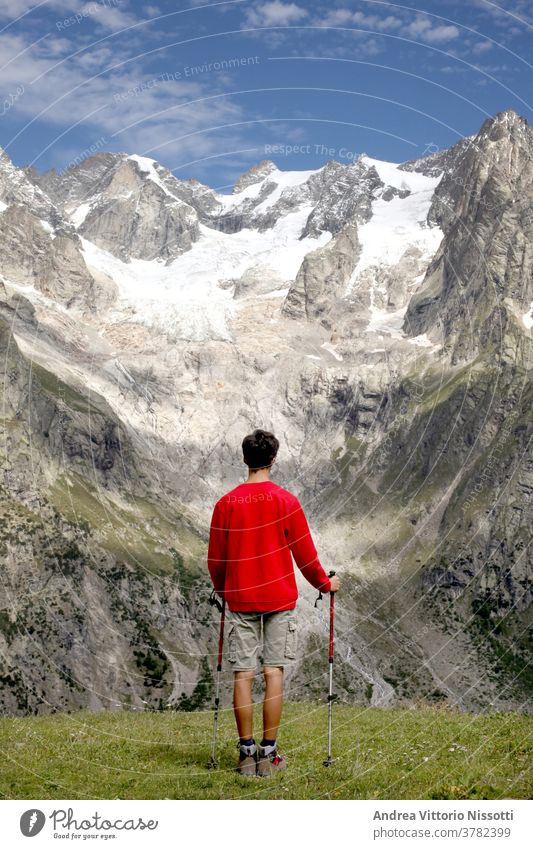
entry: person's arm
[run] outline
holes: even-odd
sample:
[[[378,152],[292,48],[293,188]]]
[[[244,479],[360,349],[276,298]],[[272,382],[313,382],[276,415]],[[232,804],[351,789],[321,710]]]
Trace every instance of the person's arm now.
[[[330,592],[331,582],[319,560],[315,546],[313,542],[304,512],[297,499],[290,505],[288,514],[285,518],[285,525],[284,529],[287,542],[297,565],[304,576],[313,587],[324,592]]]
[[[227,537],[228,533],[225,524],[225,519],[223,505],[219,500],[214,508],[211,521],[208,550],[208,568],[215,591],[222,597],[225,583],[226,562],[227,556]]]

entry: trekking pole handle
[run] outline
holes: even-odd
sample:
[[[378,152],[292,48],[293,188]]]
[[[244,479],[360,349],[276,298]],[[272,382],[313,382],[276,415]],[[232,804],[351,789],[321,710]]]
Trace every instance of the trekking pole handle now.
[[[330,595],[330,622],[329,645],[329,663],[332,664],[333,662],[334,628],[334,603],[335,593],[331,592]],[[336,574],[335,571],[330,571],[328,577],[332,577]]]
[[[319,594],[315,602],[314,606],[317,607],[319,601],[323,598],[322,592],[323,591],[319,590]],[[336,571],[331,570],[328,574],[329,579],[330,578],[336,575]]]
[[[222,605],[220,624],[219,642],[218,647],[218,652],[217,671],[221,671],[222,667],[223,645],[224,636],[225,614],[225,600],[223,600]]]
[[[221,614],[223,609],[223,604],[221,600],[217,596],[216,590],[212,590],[209,599],[209,605],[217,607],[217,608]]]

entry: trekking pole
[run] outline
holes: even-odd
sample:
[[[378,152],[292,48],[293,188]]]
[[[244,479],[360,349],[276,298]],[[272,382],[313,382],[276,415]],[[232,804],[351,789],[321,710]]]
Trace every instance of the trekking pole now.
[[[225,618],[225,599],[221,602],[216,596],[213,590],[209,600],[210,604],[217,607],[221,614],[218,649],[217,670],[215,697],[215,705],[213,731],[212,750],[210,758],[207,765],[208,768],[217,768],[218,764],[215,756],[219,705],[220,701],[220,675],[222,667],[223,642]]]
[[[331,750],[332,736],[332,704],[335,697],[333,694],[333,662],[334,640],[334,593],[330,591],[330,617],[329,640],[329,655],[328,659],[329,665],[329,683],[328,706],[328,753],[327,758],[323,761],[323,765],[327,767],[331,765],[333,761]],[[314,604],[317,606],[317,602],[323,597],[319,590],[319,596]],[[332,577],[336,574],[335,571],[330,571],[328,577]]]

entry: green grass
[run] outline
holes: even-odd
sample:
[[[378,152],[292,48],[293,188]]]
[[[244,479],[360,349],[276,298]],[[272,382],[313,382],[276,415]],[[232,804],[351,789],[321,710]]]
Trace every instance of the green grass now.
[[[223,709],[220,720],[217,771],[205,768],[211,750],[212,712],[82,712],[25,718],[0,719],[0,744],[3,756],[0,783],[0,795],[5,798],[32,799],[234,799],[238,798],[343,799],[472,799],[525,798],[532,797],[531,717],[515,713],[467,714],[441,707],[421,707],[415,710],[370,708],[333,705],[335,763],[327,769],[322,764],[326,747],[327,712],[323,704],[286,704],[279,742],[280,749],[286,756],[290,769],[270,780],[241,778],[234,771],[237,754],[235,728],[231,709]],[[260,727],[260,713],[257,705],[256,728]]]

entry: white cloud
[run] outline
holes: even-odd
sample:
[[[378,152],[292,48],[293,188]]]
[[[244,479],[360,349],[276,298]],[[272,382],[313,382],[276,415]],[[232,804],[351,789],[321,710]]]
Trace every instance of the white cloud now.
[[[5,19],[13,21],[23,15],[25,20],[33,20],[35,16],[41,16],[52,12],[58,15],[57,21],[52,21],[53,30],[61,30],[61,23],[79,14],[81,20],[77,23],[84,25],[92,21],[93,26],[113,31],[127,27],[141,20],[134,13],[127,11],[124,7],[128,4],[117,0],[64,0],[49,0],[45,3],[28,0],[0,0],[0,19]],[[63,28],[70,32],[73,25],[70,20],[68,25]],[[157,7],[144,7],[145,12],[149,8]],[[154,13],[147,13],[148,18]]]
[[[246,23],[253,27],[284,26],[298,22],[308,16],[307,10],[293,3],[285,3],[280,0],[269,0],[271,1],[259,4],[250,9],[246,10]]]
[[[498,78],[502,74],[512,70],[512,67],[505,63],[498,64],[490,64],[480,65],[474,66],[481,72]]]
[[[499,77],[508,71],[512,70],[511,66],[504,63],[500,64],[483,64],[471,65],[475,70],[482,74]],[[439,69],[441,73],[450,74],[466,74],[471,73],[471,69],[462,65],[444,65]]]
[[[366,29],[386,31],[398,29],[402,26],[402,21],[399,17],[392,15],[381,16],[376,14],[366,14],[360,11],[354,11],[344,8],[329,10],[323,17],[316,21],[316,23],[325,26],[351,26],[361,27]]]
[[[46,49],[47,40],[30,47],[27,39],[4,32],[0,36],[0,65],[8,63],[2,73],[3,90],[8,94],[23,86],[23,94],[17,98],[9,113],[23,129],[24,136],[38,138],[34,130],[42,122],[55,129],[56,135],[49,149],[50,133],[42,147],[34,147],[37,168],[51,159],[59,169],[81,151],[72,149],[74,136],[69,133],[75,126],[77,136],[82,127],[87,137],[82,147],[89,146],[96,138],[105,137],[102,149],[121,150],[149,155],[176,164],[227,149],[241,149],[249,127],[227,127],[245,119],[241,107],[230,97],[204,99],[222,92],[222,77],[213,72],[193,79],[160,79],[158,71],[146,71],[139,63],[122,65],[114,70],[105,70],[111,65],[118,65],[129,58],[126,49],[115,45],[98,45],[62,63]],[[2,146],[14,151],[17,144],[3,118]],[[156,79],[155,85],[141,88],[139,84]],[[65,42],[71,50],[74,45]]]
[[[430,18],[421,16],[417,16],[415,19],[402,29],[402,33],[407,36],[425,41],[429,43],[439,43],[457,39],[460,35],[460,31],[457,26],[448,24],[434,24]]]
[[[532,16],[531,0],[514,0],[514,2],[507,1],[505,8],[502,6],[502,2],[490,2],[490,0],[471,0],[471,3],[482,12],[491,16],[494,22],[498,25],[507,28],[511,25],[512,21],[516,21],[519,25],[523,23],[530,24]],[[522,34],[526,34],[525,26]]]
[[[337,9],[331,10],[324,16],[314,22],[316,25],[331,26],[349,26],[352,22],[353,14],[350,10],[342,8],[344,9]]]
[[[354,11],[344,8],[331,10],[314,22],[318,25],[336,27],[353,27],[378,32],[396,34],[406,37],[424,41],[428,43],[439,43],[457,39],[460,35],[460,29],[454,25],[435,23],[432,18],[426,16],[418,15],[413,20],[409,20],[407,16],[400,17],[395,14],[380,15],[376,14],[367,14],[361,11]]]
[[[468,68],[463,65],[445,65],[440,68],[440,72],[448,74],[463,74],[468,72]]]
[[[483,54],[491,50],[494,46],[492,42],[488,41],[481,41],[474,44],[471,51],[477,55]]]
[[[0,0],[0,17],[3,18],[12,20],[24,14],[32,9],[36,4],[30,0]]]
[[[122,8],[126,4],[99,2],[94,0],[90,0],[82,5],[81,13],[89,15],[94,23],[104,29],[113,31],[126,28],[134,24],[140,20],[136,15]]]
[[[388,15],[383,18],[376,16],[366,16],[370,18],[369,23],[376,29],[385,31],[397,29],[401,24],[401,20],[397,17],[393,15]]]
[[[460,29],[454,25],[442,25],[433,27],[422,36],[422,38],[430,43],[436,43],[447,42],[459,38],[461,34]]]
[[[402,24],[401,19],[396,16],[392,15],[381,16],[376,14],[366,14],[360,11],[352,12],[346,9],[338,9],[328,13],[325,19],[327,21],[337,21],[340,26],[343,21],[347,24],[363,27],[367,29],[382,31],[396,30],[400,28]]]
[[[112,65],[116,60],[116,50],[113,49],[113,45],[107,43],[98,45],[87,50],[76,57],[76,64],[81,68],[86,70],[92,74],[97,73],[108,65]]]

